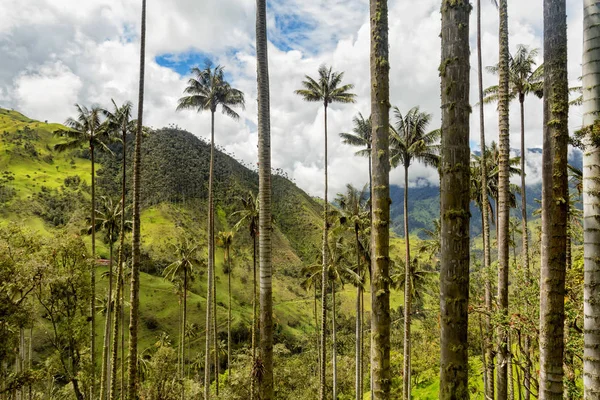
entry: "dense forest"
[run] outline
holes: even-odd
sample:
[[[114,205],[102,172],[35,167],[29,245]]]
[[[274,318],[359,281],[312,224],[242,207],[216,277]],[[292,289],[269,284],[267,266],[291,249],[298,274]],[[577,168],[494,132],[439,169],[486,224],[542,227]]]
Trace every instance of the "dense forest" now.
[[[567,64],[567,1],[543,0],[543,48],[509,42],[510,10],[517,2],[440,0],[441,35],[419,40],[441,42],[439,77],[441,124],[417,105],[406,110],[391,104],[390,47],[396,39],[389,33],[388,0],[369,0],[370,74],[362,79],[370,85],[370,108],[350,118],[345,132],[331,132],[328,112],[357,102],[356,85],[334,66],[324,64],[306,74],[292,91],[299,105],[314,103],[322,111],[324,147],[311,150],[322,154],[324,191],[318,197],[307,194],[283,168],[273,168],[271,94],[279,82],[269,80],[269,46],[267,23],[278,9],[256,0],[256,99],[241,91],[224,66],[207,61],[187,71],[187,84],[172,105],[172,112],[210,115],[210,139],[172,124],[159,129],[145,125],[145,91],[154,83],[146,70],[146,37],[154,32],[145,15],[154,2],[140,1],[138,102],[74,105],[63,124],[35,120],[13,109],[0,108],[0,400],[67,399],[85,400],[284,399],[459,399],[507,400],[600,399],[600,185],[600,144],[597,115],[600,111],[600,2],[584,0],[581,85],[569,87]],[[218,143],[223,123],[243,123],[240,113],[251,102],[257,102],[257,161],[241,162]],[[369,182],[333,193],[340,179],[328,170],[331,140],[348,147],[368,172]],[[498,16],[498,59],[482,58],[481,12]],[[543,109],[542,149],[527,144],[528,101],[537,101]],[[542,155],[541,182],[527,182],[531,158]],[[415,163],[435,171],[438,182],[413,177]],[[569,107],[582,107],[581,129],[569,129]],[[487,104],[495,104],[499,125],[486,126]],[[481,145],[476,149],[470,135],[477,121]],[[512,108],[519,109],[519,126],[509,125]],[[483,74],[493,76],[497,83],[484,88]],[[389,178],[396,171],[403,178],[400,185]],[[472,69],[477,71],[477,83],[470,80]],[[468,38],[476,32],[475,49]]]

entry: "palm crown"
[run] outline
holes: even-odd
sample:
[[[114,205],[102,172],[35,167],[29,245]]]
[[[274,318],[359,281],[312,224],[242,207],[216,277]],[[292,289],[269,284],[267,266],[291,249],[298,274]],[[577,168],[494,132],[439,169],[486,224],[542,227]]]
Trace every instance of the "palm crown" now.
[[[100,107],[94,106],[90,109],[79,104],[75,104],[77,111],[77,118],[68,118],[63,125],[71,129],[64,130],[62,129],[55,131],[56,135],[66,137],[71,140],[64,143],[59,143],[54,146],[55,150],[61,152],[72,149],[78,148],[84,144],[88,144],[90,148],[100,147],[102,149],[109,151],[105,143],[108,138],[108,134],[107,130],[101,128],[101,117],[103,113]]]
[[[543,95],[543,64],[534,69],[537,64],[534,58],[538,55],[539,49],[534,49],[530,50],[527,46],[519,45],[517,51],[514,55],[509,55],[509,100],[519,99],[520,102],[524,101],[525,96],[532,93],[541,98]],[[498,101],[498,86],[496,85],[487,88],[484,92],[484,103],[490,103]],[[486,67],[488,72],[497,75],[499,70],[498,65]]]
[[[204,68],[194,67],[190,70],[193,77],[189,79],[188,85],[183,92],[188,95],[179,99],[178,103],[177,110],[186,110],[191,109],[200,112],[206,110],[215,113],[220,104],[223,113],[234,119],[239,119],[239,115],[230,107],[239,106],[243,109],[245,104],[244,95],[240,90],[233,88],[225,79],[223,66],[217,66],[213,68],[211,63],[207,63]]]
[[[440,131],[436,130],[429,132],[425,132],[431,120],[431,114],[420,111],[419,107],[414,107],[404,116],[397,107],[394,107],[394,113],[396,121],[395,126],[390,135],[390,162],[393,167],[403,164],[406,168],[410,166],[413,160],[418,160],[422,162],[426,165],[437,167],[439,160],[439,146],[437,143],[440,137]]]
[[[131,102],[127,101],[120,108],[112,98],[111,100],[113,107],[112,111],[105,109],[100,110],[106,119],[104,123],[106,131],[115,134],[126,134],[135,132],[137,123],[137,120],[132,120],[132,110],[133,106]]]
[[[358,147],[363,147],[359,150],[354,154],[363,157],[369,157],[371,148],[371,136],[372,126],[370,117],[365,119],[361,113],[353,118],[353,128],[352,133],[339,133],[343,143],[346,144]]]
[[[316,80],[307,75],[302,83],[303,89],[296,90],[295,93],[301,96],[305,101],[312,102],[323,102],[325,107],[334,102],[343,103],[354,103],[356,95],[350,92],[355,86],[351,84],[341,85],[344,74],[343,72],[334,72],[331,67],[327,68],[324,64],[319,67],[318,73],[320,77]]]

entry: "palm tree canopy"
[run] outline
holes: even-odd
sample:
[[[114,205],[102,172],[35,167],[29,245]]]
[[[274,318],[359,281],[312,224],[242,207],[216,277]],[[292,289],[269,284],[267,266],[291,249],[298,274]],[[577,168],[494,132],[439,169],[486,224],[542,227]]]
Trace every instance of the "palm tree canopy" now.
[[[198,258],[198,245],[188,238],[182,238],[175,244],[171,245],[173,253],[177,259],[166,267],[163,272],[163,276],[171,281],[175,281],[186,272],[189,280],[191,278],[195,268],[199,268],[204,265],[204,261]]]
[[[137,120],[132,120],[132,114],[133,104],[129,100],[119,107],[113,98],[111,101],[113,106],[112,110],[104,109],[101,110],[102,114],[105,118],[105,122],[103,124],[103,129],[109,132],[107,133],[114,136],[119,135],[123,133],[128,134],[136,132]]]
[[[64,124],[68,129],[60,129],[55,131],[54,134],[60,136],[68,138],[70,140],[64,143],[59,143],[54,146],[54,149],[60,152],[81,147],[83,145],[87,145],[91,147],[99,148],[111,152],[106,145],[108,138],[107,132],[101,128],[101,118],[103,114],[103,110],[99,106],[94,106],[90,109],[79,104],[75,104],[77,111],[77,115],[75,118],[69,117]]]
[[[95,221],[96,226],[95,227],[96,231],[105,231],[105,243],[113,243],[117,241],[121,230],[121,216],[123,212],[120,200],[114,200],[110,197],[106,196],[100,196],[100,202],[96,210]],[[124,227],[126,231],[131,230],[132,225],[132,221],[125,221],[125,225]],[[87,230],[88,235],[92,231],[92,227],[90,225]],[[91,223],[89,216],[86,222]]]
[[[353,118],[353,128],[352,133],[339,133],[343,143],[354,146],[363,148],[359,150],[354,155],[365,157],[370,157],[372,125],[371,122],[371,117],[365,119],[361,113],[360,113]]]
[[[522,45],[518,45],[516,53],[509,55],[509,100],[519,99],[521,102],[527,95],[532,93],[540,98],[543,96],[543,64],[536,68],[537,64],[535,60],[539,52],[539,49],[529,49],[529,47]],[[484,92],[484,104],[497,102],[498,98],[498,85],[487,87]],[[488,72],[497,75],[499,69],[498,65],[486,67]]]
[[[249,232],[250,236],[254,238],[258,235],[259,229],[258,221],[259,217],[259,199],[250,190],[247,196],[242,196],[239,198],[242,208],[231,215],[233,216],[238,215],[239,219],[234,228],[237,232],[243,224],[248,224]]]
[[[188,95],[180,98],[178,102],[177,111],[184,110],[210,111],[214,114],[220,104],[223,114],[235,119],[239,119],[239,115],[231,108],[238,106],[244,109],[245,102],[243,92],[234,88],[225,80],[224,73],[224,67],[219,65],[213,68],[212,63],[207,62],[204,68],[194,67],[190,70],[192,76],[188,81],[188,85],[183,92]]]
[[[441,134],[440,130],[435,130],[430,132],[426,132],[428,126],[432,118],[431,114],[421,112],[418,106],[413,108],[404,116],[398,108],[394,106],[395,126],[390,135],[390,163],[394,168],[401,164],[406,167],[410,166],[413,160],[422,161],[425,165],[437,167],[439,162],[439,146],[438,142]]]
[[[325,107],[334,102],[341,103],[354,103],[356,95],[350,92],[354,87],[353,83],[342,85],[342,81],[344,74],[343,72],[334,72],[331,67],[327,68],[326,64],[322,64],[318,70],[318,78],[314,79],[307,75],[302,83],[303,89],[296,90],[295,93],[301,96],[305,101],[312,102],[323,102]]]

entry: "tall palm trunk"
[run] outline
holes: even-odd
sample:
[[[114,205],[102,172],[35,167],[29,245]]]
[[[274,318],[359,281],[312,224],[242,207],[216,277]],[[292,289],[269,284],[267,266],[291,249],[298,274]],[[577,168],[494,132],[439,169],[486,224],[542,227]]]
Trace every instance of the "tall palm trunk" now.
[[[333,400],[337,400],[337,351],[336,346],[337,342],[336,319],[336,299],[335,297],[336,293],[335,282],[333,279],[331,283],[332,289],[332,358],[333,380]]]
[[[271,175],[271,152],[270,119],[269,79],[268,64],[266,10],[266,0],[257,0],[256,29],[258,108],[259,164],[259,219],[260,295],[260,329],[261,357],[263,365],[263,373],[260,392],[262,400],[270,400],[274,399],[273,374],[273,317],[272,288],[272,225],[271,202],[272,198]]]
[[[584,362],[583,371],[584,393],[586,399],[600,398],[600,304],[597,300],[600,296],[600,288],[597,284],[600,280],[600,261],[597,257],[600,252],[600,171],[598,167],[600,163],[600,147],[591,138],[593,132],[598,130],[598,112],[600,112],[600,54],[597,50],[596,44],[600,35],[600,4],[596,1],[584,0],[584,30],[583,67],[583,126],[586,131],[583,174],[584,232],[584,274],[585,278],[584,291]]]
[[[101,380],[100,397],[101,400],[105,399],[110,386],[109,376],[110,364],[110,346],[111,342],[110,331],[111,324],[112,294],[113,279],[112,275],[113,267],[113,245],[112,240],[109,244],[109,277],[108,300],[105,323],[103,351],[102,368]]]
[[[391,322],[389,297],[390,293],[389,254],[390,205],[389,180],[390,165],[389,160],[389,71],[388,10],[387,0],[370,0],[371,39],[370,44],[371,104],[372,128],[372,147],[371,156],[373,172],[372,202],[371,291],[371,364],[373,400],[390,399],[391,383],[390,354],[390,328]]]
[[[362,324],[361,315],[361,288],[359,284],[357,287],[356,311],[355,352],[355,386],[356,400],[362,400],[361,372],[361,350],[362,346],[361,339]]]
[[[499,155],[498,208],[497,212],[498,220],[498,234],[497,238],[498,254],[498,289],[497,300],[502,323],[497,327],[498,340],[497,363],[497,400],[506,400],[508,395],[507,367],[508,351],[507,327],[505,323],[508,316],[508,286],[509,256],[509,215],[510,209],[509,198],[510,194],[509,179],[510,136],[509,127],[509,57],[507,0],[499,0],[499,14],[500,18],[499,29],[500,50],[499,59],[499,79],[498,102],[499,124]]]
[[[521,174],[522,228],[522,249],[523,267],[525,271],[527,285],[531,285],[531,278],[529,266],[529,240],[526,193],[525,170],[525,156],[526,152],[525,137],[524,102],[525,98],[524,94],[519,94],[521,126]],[[527,334],[524,344],[524,355],[525,359],[524,372],[524,383],[527,389],[525,393],[525,399],[529,400],[530,395],[531,367],[531,358],[530,354],[531,338]]]
[[[483,229],[484,264],[485,308],[486,312],[485,321],[485,334],[484,341],[485,363],[484,367],[485,395],[486,400],[494,400],[494,358],[492,346],[491,311],[492,313],[492,291],[490,279],[491,253],[490,246],[489,205],[487,175],[487,170],[485,128],[483,76],[481,36],[481,0],[477,0],[477,47],[478,69],[479,104],[480,130],[481,166],[482,225]]]
[[[326,394],[325,390],[326,384],[326,314],[327,277],[328,246],[327,242],[328,236],[328,161],[327,114],[327,102],[324,102],[324,183],[325,187],[324,194],[324,217],[322,248],[322,267],[321,286],[322,290],[321,297],[321,344],[320,386],[319,393],[320,400],[325,400]]]
[[[411,396],[411,389],[410,387],[411,381],[411,307],[412,299],[410,253],[409,233],[408,210],[408,163],[404,166],[405,178],[404,203],[404,225],[405,247],[405,276],[404,299],[404,354],[403,377],[403,399],[410,400]]]
[[[362,400],[362,383],[361,385],[362,376],[362,316],[361,312],[362,282],[359,282],[357,286],[356,313],[355,351],[355,388],[356,400]],[[357,272],[362,279],[362,276],[360,258],[360,251],[359,228],[357,224],[355,224],[355,231]]]
[[[91,236],[92,254],[91,277],[91,289],[90,310],[91,316],[90,320],[91,338],[91,345],[90,349],[91,363],[90,395],[90,399],[93,400],[95,396],[95,369],[96,371],[95,340],[96,337],[95,332],[95,319],[96,279],[96,262],[95,239],[95,216],[96,212],[95,199],[95,170],[94,147],[92,141],[94,136],[94,132],[92,132],[89,147],[91,159],[91,223],[92,227]]]
[[[569,202],[567,166],[568,131],[568,96],[566,0],[544,0],[544,126],[542,188],[542,237],[540,289],[540,365],[539,398],[544,400],[563,399],[564,308],[567,222],[568,206]]]
[[[469,398],[468,385],[468,339],[469,261],[469,226],[470,216],[469,209],[470,197],[469,192],[464,190],[470,182],[469,116],[471,108],[469,104],[470,73],[469,52],[469,16],[471,7],[468,2],[449,0],[442,0],[442,53],[440,70],[442,103],[441,182],[441,258],[440,284],[441,340],[440,385],[439,400]]]
[[[139,288],[140,284],[139,280],[140,252],[140,197],[142,128],[144,91],[145,57],[146,25],[146,0],[142,0],[141,37],[140,62],[140,73],[138,107],[137,129],[135,143],[133,173],[133,223],[132,258],[130,301],[129,347],[128,376],[129,374],[128,393],[128,400],[136,400],[138,397],[138,353],[137,349],[138,335],[139,309]]]
[[[257,235],[253,234],[253,298],[252,303],[253,307],[252,328],[252,358],[251,375],[250,390],[251,400],[254,400],[255,391],[254,387],[255,383],[254,369],[256,364],[256,342],[257,320],[257,280],[256,257],[256,236]]]
[[[228,306],[227,329],[228,342],[227,347],[227,359],[228,377],[231,372],[231,274],[232,272],[231,267],[231,263],[229,255],[229,249],[227,246],[228,273]]]
[[[117,286],[115,296],[115,307],[113,327],[113,341],[111,357],[111,367],[109,391],[108,398],[111,400],[116,400],[117,371],[118,359],[118,339],[119,329],[123,330],[124,326],[119,327],[119,322],[120,316],[123,312],[123,297],[124,283],[123,274],[124,252],[125,220],[126,182],[126,137],[127,131],[125,128],[122,133],[123,150],[122,171],[121,216],[120,226],[118,263],[117,272]]]
[[[206,333],[205,356],[205,365],[204,394],[205,400],[210,399],[210,368],[211,338],[213,329],[211,329],[211,321],[213,292],[214,268],[214,224],[213,201],[214,141],[214,115],[215,111],[211,108],[211,144],[210,157],[209,176],[208,199],[208,262],[207,285],[206,308]],[[216,340],[215,347],[216,349]]]
[[[214,262],[213,264],[213,278],[212,282],[213,288],[213,329],[214,351],[215,378],[215,393],[218,398],[219,394],[219,388],[220,366],[220,352],[218,336],[217,321],[217,317],[216,278],[216,272],[214,268]],[[214,231],[214,216],[213,218],[213,233]],[[214,252],[213,255],[214,258]]]
[[[184,285],[183,289],[182,324],[181,349],[181,373],[180,378],[182,382],[181,389],[181,399],[185,400],[185,386],[183,383],[185,375],[185,338],[186,332],[187,310],[187,299],[188,277],[188,272],[187,267],[184,270]]]

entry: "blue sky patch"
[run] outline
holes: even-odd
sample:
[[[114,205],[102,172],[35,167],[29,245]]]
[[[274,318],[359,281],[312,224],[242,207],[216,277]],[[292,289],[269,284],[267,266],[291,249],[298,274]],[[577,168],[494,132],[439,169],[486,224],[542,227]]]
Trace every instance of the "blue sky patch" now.
[[[213,59],[210,55],[199,52],[187,52],[175,54],[170,53],[159,55],[154,58],[158,65],[171,69],[181,75],[187,75],[189,72],[191,67],[197,66],[204,67],[206,62]]]

